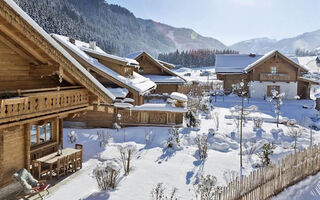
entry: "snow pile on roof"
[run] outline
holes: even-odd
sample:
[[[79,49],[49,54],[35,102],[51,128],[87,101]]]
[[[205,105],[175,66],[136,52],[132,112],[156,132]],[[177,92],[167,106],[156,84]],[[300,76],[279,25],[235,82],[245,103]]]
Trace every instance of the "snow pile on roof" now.
[[[115,88],[107,87],[107,88],[115,97],[120,98],[125,98],[129,92],[126,88]]]
[[[185,108],[179,107],[175,107],[169,104],[165,103],[161,104],[155,103],[146,103],[144,104],[139,106],[135,106],[130,110],[137,111],[155,111],[172,112],[179,112],[179,113],[183,112],[187,112],[187,109]]]
[[[184,101],[182,102],[187,102],[188,100],[187,96],[181,93],[176,92],[172,92],[174,93],[171,93],[170,98],[174,99],[175,100]]]
[[[93,58],[83,51],[82,52],[81,47],[89,45],[88,43],[83,42],[76,40],[74,45],[70,42],[68,37],[63,36],[55,34],[52,34],[52,37],[63,44],[66,47],[82,59],[87,62],[92,66],[97,69],[105,73],[121,82],[131,88],[137,91],[141,94],[142,94],[151,89],[156,87],[156,84],[149,79],[142,76],[135,72],[133,72],[133,78],[127,78],[121,75],[100,63],[97,59]],[[101,49],[97,51],[102,51]]]
[[[134,106],[132,104],[128,103],[114,103],[114,107],[119,108],[131,108]]]
[[[175,76],[171,76],[155,75],[144,75],[145,77],[150,79],[151,80],[156,83],[184,83],[185,81],[180,78],[181,77]]]
[[[87,77],[101,90],[108,96],[112,99],[114,100],[116,98],[98,81],[81,65],[64,49],[52,38],[51,38],[49,34],[42,29],[36,22],[19,7],[14,1],[10,0],[3,0],[28,23],[54,47],[61,53],[78,69]]]
[[[138,66],[139,64],[136,60],[128,58],[121,57],[114,55],[109,54],[103,51],[100,47],[96,47],[96,49],[94,50],[90,48],[88,43],[83,43],[83,46],[80,47],[81,50],[87,52],[96,54],[102,56],[106,57],[123,62],[125,62],[130,66]]]
[[[243,70],[250,64],[254,62],[263,56],[263,55],[242,54],[227,54],[219,55],[220,54],[216,55],[216,63],[215,67],[216,73],[243,73]]]
[[[316,56],[306,56],[302,57],[288,57],[292,60],[298,64],[299,64],[307,68],[311,71],[315,72],[319,72],[320,70],[320,65],[317,60],[318,57]]]

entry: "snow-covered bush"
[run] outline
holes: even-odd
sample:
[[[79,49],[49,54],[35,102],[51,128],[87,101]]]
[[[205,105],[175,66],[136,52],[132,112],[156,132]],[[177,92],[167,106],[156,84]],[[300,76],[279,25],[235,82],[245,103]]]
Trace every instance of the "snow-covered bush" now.
[[[252,155],[255,154],[258,149],[259,145],[255,142],[257,141],[252,141],[251,143],[250,141],[246,143],[245,144],[244,146],[246,150],[245,152],[248,156],[249,159],[251,159]]]
[[[212,136],[214,136],[216,133],[215,129],[211,128],[208,130],[208,134]]]
[[[294,149],[294,153],[296,154],[297,148],[297,142],[298,138],[302,135],[303,130],[299,127],[295,126],[296,122],[295,120],[289,120],[287,126],[288,124],[288,132],[289,136],[293,138],[294,142],[293,149]]]
[[[96,179],[98,185],[101,190],[106,190],[110,188],[114,189],[118,180],[120,173],[120,166],[117,162],[113,161],[106,161],[104,164],[100,165],[99,165],[93,170],[93,174]]]
[[[175,128],[171,128],[173,129],[168,129],[168,137],[166,145],[167,148],[176,148],[180,147],[180,142],[179,129]]]
[[[97,133],[100,147],[105,147],[109,142],[109,141],[112,137],[112,133],[110,132],[106,132],[103,130],[98,130]]]
[[[154,136],[152,130],[148,130],[150,131],[145,131],[145,137],[146,147],[150,146],[152,144]]]
[[[272,143],[266,143],[262,146],[260,154],[259,152],[258,155],[259,159],[260,158],[263,165],[264,166],[269,166],[267,165],[271,164],[270,156],[274,153],[275,145]]]
[[[200,125],[200,120],[199,120],[197,115],[196,112],[189,110],[186,114],[186,121],[187,127],[199,127]]]
[[[220,189],[216,186],[217,182],[217,178],[214,176],[209,175],[205,176],[201,176],[199,182],[196,187],[195,191],[197,200],[213,200],[215,196],[216,192]]]
[[[121,157],[122,164],[124,169],[125,175],[128,175],[130,171],[131,167],[131,161],[135,154],[137,150],[137,146],[135,142],[126,142],[128,143],[123,143],[120,145],[118,147]]]
[[[118,123],[114,123],[113,126],[116,130],[117,129],[118,132],[121,128],[121,127]]]
[[[72,144],[76,142],[78,138],[78,135],[74,132],[76,131],[71,131],[68,135],[68,141]]]
[[[235,180],[239,177],[239,172],[238,172],[234,170],[225,170],[223,173],[223,177],[226,183],[227,186],[230,182],[231,182]]]
[[[253,120],[255,130],[256,129],[261,129],[264,121],[262,117],[254,117]]]
[[[272,104],[274,108],[274,113],[275,111],[277,122],[277,127],[279,127],[280,118],[281,110],[281,106],[283,103],[283,98],[285,97],[285,93],[280,93],[276,90],[272,90],[271,93],[271,98],[269,100]]]
[[[203,96],[200,101],[199,105],[199,109],[204,112],[206,113],[210,112],[211,106],[210,102],[210,98],[207,96]]]
[[[204,134],[200,135],[198,135],[195,140],[195,142],[197,145],[199,156],[199,157],[201,160],[205,160],[207,156],[208,144],[208,135]]]
[[[159,183],[152,189],[151,194],[152,200],[177,200],[178,198],[176,196],[177,190],[178,189],[174,187],[172,190],[171,194],[168,197],[165,193],[166,187],[163,183]]]

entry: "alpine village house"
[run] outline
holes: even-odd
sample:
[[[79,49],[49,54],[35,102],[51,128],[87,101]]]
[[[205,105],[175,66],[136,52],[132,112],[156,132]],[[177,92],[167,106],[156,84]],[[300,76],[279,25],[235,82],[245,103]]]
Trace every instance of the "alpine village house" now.
[[[144,103],[144,96],[157,88],[157,84],[151,80],[139,74],[140,66],[136,60],[118,57],[106,53],[93,43],[89,44],[58,35],[49,35],[19,7],[11,0],[2,0],[0,4],[0,115],[0,191],[6,189],[13,184],[12,175],[22,168],[31,170],[32,161],[57,151],[58,147],[63,147],[63,129],[65,118],[69,121],[76,121],[85,123],[86,127],[112,127],[126,125],[132,126],[143,125],[168,126],[182,126],[186,106],[187,96],[173,91],[168,99],[162,103]],[[169,68],[164,67],[166,73],[174,75]],[[173,67],[169,64],[165,63],[160,66]]]
[[[294,99],[298,98],[302,99],[306,99],[310,98],[310,89],[312,84],[318,84],[318,83],[303,76],[309,71],[305,66],[301,65],[278,51],[274,50],[264,55],[247,54],[223,55],[217,55],[216,62],[216,68],[217,78],[223,81],[224,89],[226,91],[232,92],[234,84],[238,84],[243,81],[249,96],[255,98],[265,98],[272,95],[272,91],[275,90],[280,93],[284,93],[286,99]]]

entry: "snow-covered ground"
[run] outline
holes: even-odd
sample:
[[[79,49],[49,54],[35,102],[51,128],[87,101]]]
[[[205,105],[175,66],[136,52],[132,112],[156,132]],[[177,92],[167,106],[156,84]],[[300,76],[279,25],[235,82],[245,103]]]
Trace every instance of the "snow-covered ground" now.
[[[205,114],[201,115],[201,128],[184,128],[180,130],[181,147],[176,150],[164,148],[168,135],[168,128],[162,127],[132,127],[118,130],[104,129],[64,129],[65,148],[75,146],[67,142],[68,132],[75,131],[78,136],[78,142],[84,145],[84,160],[83,169],[64,180],[55,187],[48,198],[52,200],[61,199],[72,199],[101,200],[110,199],[114,200],[133,199],[146,200],[151,198],[150,193],[157,183],[162,182],[166,185],[168,193],[174,187],[178,188],[178,199],[194,199],[194,184],[200,175],[212,174],[218,178],[218,185],[224,186],[226,184],[223,176],[224,170],[234,170],[239,171],[239,138],[234,121],[230,117],[230,108],[240,103],[240,98],[233,96],[223,98],[219,96],[217,102],[213,102],[212,112],[217,112],[220,119],[220,125],[216,134],[209,139],[209,148],[207,160],[203,161],[199,159],[195,142],[195,137],[200,134],[207,133],[210,128],[214,128],[214,123],[212,119],[207,119]],[[292,146],[293,140],[288,134],[288,128],[284,125],[279,125],[278,129],[275,123],[265,122],[260,130],[254,130],[252,121],[248,120],[244,127],[244,173],[248,175],[259,161],[258,155],[253,154],[251,158],[246,152],[254,145],[258,147],[256,153],[264,142],[273,142],[276,146],[272,160],[274,161],[293,151]],[[107,160],[121,158],[117,146],[124,142],[137,142],[138,150],[133,161],[133,169],[127,177],[121,170],[121,177],[116,189],[106,192],[100,192],[92,172],[97,165]],[[313,109],[303,109],[303,105],[313,105],[314,101],[306,100],[285,100],[281,108],[282,116],[295,119],[299,122],[303,116],[314,116],[318,113]],[[274,118],[274,113],[270,103],[261,99],[250,99],[249,103],[245,101],[245,106],[256,105],[260,112],[255,114],[267,119]],[[106,147],[100,147],[97,130],[103,130],[111,136],[109,143]],[[298,140],[299,149],[309,146],[309,130],[303,126],[304,132]],[[295,195],[302,186],[296,185],[297,189],[290,189],[285,193],[290,195],[290,199],[295,199]],[[152,130],[152,143],[146,147],[145,135]],[[314,131],[314,143],[320,143],[320,131]],[[318,184],[314,176],[310,181],[314,185]],[[288,199],[286,195],[282,198],[281,195],[276,199]]]
[[[188,68],[183,67],[181,68],[172,70],[175,72],[186,79],[188,81],[195,81],[206,82],[214,80],[216,80],[215,69],[213,66],[209,66],[211,67],[206,67]],[[201,76],[200,74],[206,71],[210,72],[209,78],[208,76]],[[190,76],[187,76],[185,75],[189,73],[190,73]]]

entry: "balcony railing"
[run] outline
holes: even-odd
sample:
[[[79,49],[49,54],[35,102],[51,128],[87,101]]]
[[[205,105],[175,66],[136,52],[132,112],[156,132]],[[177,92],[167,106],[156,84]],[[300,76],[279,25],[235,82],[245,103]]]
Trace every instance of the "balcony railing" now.
[[[18,120],[22,118],[34,117],[40,115],[53,113],[62,111],[67,110],[75,109],[80,107],[87,106],[89,103],[88,91],[85,89],[71,89],[73,90],[57,91],[44,92],[32,93],[24,94],[20,97],[8,99],[0,99],[0,123],[11,121],[10,119]]]
[[[260,81],[289,81],[290,79],[290,78],[289,74],[281,73],[274,74],[270,73],[260,73]]]

